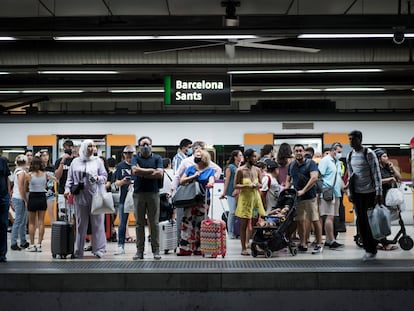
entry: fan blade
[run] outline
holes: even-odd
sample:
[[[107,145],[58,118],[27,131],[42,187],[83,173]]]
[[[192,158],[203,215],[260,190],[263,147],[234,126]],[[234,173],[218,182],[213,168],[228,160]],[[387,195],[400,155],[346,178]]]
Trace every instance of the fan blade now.
[[[235,43],[242,43],[240,42],[253,43],[269,41],[278,40],[286,39],[286,37],[258,37],[260,38],[243,39],[235,41]]]
[[[303,52],[312,53],[316,53],[320,51],[320,49],[309,48],[299,47],[281,45],[263,44],[257,43],[253,43],[241,41],[236,44],[236,46],[245,47],[276,50],[289,51]]]
[[[221,42],[219,43],[206,44],[202,45],[192,46],[177,48],[166,49],[153,51],[144,51],[145,56],[146,55],[160,53],[170,52],[177,51],[194,49],[201,48],[216,46],[223,45],[225,44],[225,42]]]
[[[234,58],[235,56],[235,44],[225,44],[225,49],[226,55],[230,58]]]

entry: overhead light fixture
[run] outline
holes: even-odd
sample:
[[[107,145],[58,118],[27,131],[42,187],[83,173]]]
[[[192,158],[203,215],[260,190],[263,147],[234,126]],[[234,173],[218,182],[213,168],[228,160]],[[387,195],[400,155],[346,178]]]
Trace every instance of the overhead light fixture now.
[[[12,41],[17,40],[17,38],[9,36],[0,36],[0,41]]]
[[[384,91],[387,89],[380,87],[340,87],[336,88],[329,88],[323,89],[326,91],[331,92],[329,91],[336,92],[346,92],[359,91],[363,92],[368,91]]]
[[[111,93],[162,93],[165,91],[162,89],[113,89],[108,91]]]
[[[85,90],[73,89],[37,89],[34,89],[30,90],[23,90],[22,93],[32,94],[43,93],[83,93],[84,91]]]
[[[371,39],[379,38],[377,39],[386,38],[394,38],[394,34],[392,33],[342,33],[338,34],[332,33],[330,34],[301,34],[296,37],[299,39],[366,39],[373,38]],[[408,33],[404,35],[407,38],[412,38],[414,37],[414,33]]]
[[[0,90],[0,94],[16,94],[21,93],[21,91],[15,90]]]
[[[10,74],[10,72],[0,72],[0,75],[6,75]]]
[[[119,71],[99,70],[45,70],[41,71],[38,71],[38,74],[119,74]]]
[[[235,75],[240,74],[292,74],[313,73],[363,73],[382,72],[384,69],[376,68],[348,68],[350,69],[345,68],[341,69],[321,69],[299,70],[251,70],[229,71],[226,73]]]
[[[273,88],[271,89],[262,89],[259,91],[266,92],[318,92],[323,91],[323,89],[313,88],[277,88]]]
[[[251,39],[258,38],[258,36],[249,34],[239,34],[241,35],[233,34],[224,34],[222,35],[172,35],[150,36],[88,36],[61,36],[53,37],[54,40],[59,41],[106,41],[129,40],[213,40],[218,39],[216,40],[247,39]]]
[[[236,7],[240,7],[240,1],[230,0],[226,0],[228,1],[223,1],[221,2],[221,6],[226,8],[226,13],[223,20],[223,25],[227,27],[238,27],[239,25],[239,19],[237,15],[236,17]]]

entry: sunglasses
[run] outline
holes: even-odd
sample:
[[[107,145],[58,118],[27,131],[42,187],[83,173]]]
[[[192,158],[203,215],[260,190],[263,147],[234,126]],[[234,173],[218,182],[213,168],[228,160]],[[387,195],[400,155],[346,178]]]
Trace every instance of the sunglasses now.
[[[122,152],[125,154],[133,154],[132,150],[131,152]]]

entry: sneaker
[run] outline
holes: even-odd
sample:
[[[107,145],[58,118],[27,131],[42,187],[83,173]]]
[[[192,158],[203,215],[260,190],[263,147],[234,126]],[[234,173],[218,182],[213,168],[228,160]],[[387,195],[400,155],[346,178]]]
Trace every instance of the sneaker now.
[[[314,241],[311,243],[311,247],[316,247],[318,245],[317,241]]]
[[[35,245],[32,245],[27,248],[26,249],[27,252],[37,252],[37,250]]]
[[[25,249],[29,247],[30,246],[29,242],[26,241],[24,244],[20,245],[20,248]]]
[[[120,255],[125,254],[125,252],[124,247],[120,246],[119,246],[117,250],[114,254],[115,255]]]
[[[323,247],[319,245],[316,245],[312,251],[312,254],[315,254],[322,253],[323,249]]]
[[[339,243],[336,241],[335,241],[333,242],[329,245],[330,250],[331,249],[335,249],[344,247],[344,244]]]
[[[1,256],[0,258],[0,262],[7,262],[7,258],[5,256]]]
[[[99,258],[103,258],[104,257],[104,253],[101,251],[96,251],[95,254],[95,256]]]
[[[303,252],[307,252],[308,248],[301,245],[298,246],[298,251]]]
[[[42,247],[40,244],[36,246],[36,251],[38,252],[42,252]]]
[[[151,235],[149,235],[148,238],[148,243],[151,243]]]
[[[137,251],[135,255],[134,255],[132,259],[134,260],[143,259],[144,259],[144,257],[143,252],[141,252]]]
[[[376,254],[371,253],[367,252],[366,252],[362,258],[362,261],[371,261],[376,259]]]
[[[10,250],[19,251],[22,249],[16,244],[12,244],[10,248],[12,249]]]
[[[153,256],[155,260],[160,260],[162,258],[159,253],[154,253],[154,256]]]

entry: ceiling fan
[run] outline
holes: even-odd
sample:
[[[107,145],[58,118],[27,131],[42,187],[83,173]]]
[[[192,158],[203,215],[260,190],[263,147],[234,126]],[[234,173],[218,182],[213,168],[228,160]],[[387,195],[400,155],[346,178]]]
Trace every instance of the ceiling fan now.
[[[320,49],[301,47],[282,45],[278,45],[263,43],[264,42],[285,39],[284,37],[258,37],[260,38],[240,39],[228,39],[224,41],[210,40],[207,41],[212,43],[190,46],[167,49],[151,51],[145,51],[144,55],[169,52],[187,50],[217,46],[224,46],[226,55],[231,58],[234,58],[236,53],[236,47],[240,47],[253,48],[273,50],[288,51],[300,52],[311,53],[316,53],[320,51]]]

